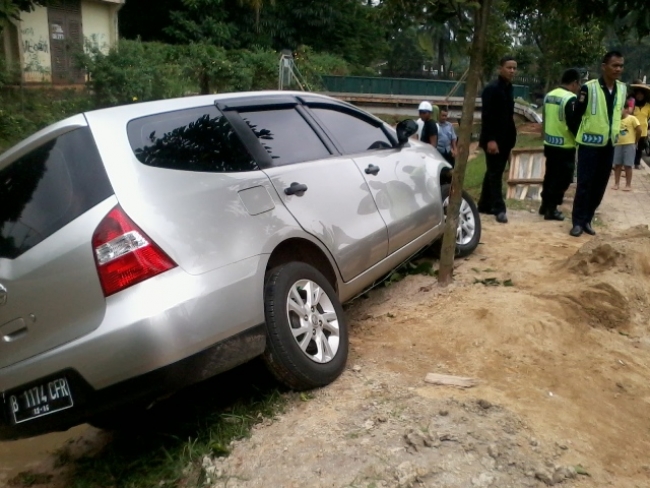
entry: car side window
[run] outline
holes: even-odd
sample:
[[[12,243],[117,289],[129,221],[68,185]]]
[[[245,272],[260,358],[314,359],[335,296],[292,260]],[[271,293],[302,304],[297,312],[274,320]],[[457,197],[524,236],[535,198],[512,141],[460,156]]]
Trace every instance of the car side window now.
[[[141,163],[154,167],[187,171],[220,173],[254,171],[259,169],[257,165],[223,114],[214,105],[153,115],[132,120],[127,127],[128,136],[134,154]]]
[[[314,114],[332,135],[341,147],[344,154],[356,154],[365,152],[369,150],[392,148],[393,146],[390,140],[381,127],[371,124],[366,121],[345,112],[324,108],[311,108]]]
[[[318,136],[298,111],[292,108],[290,109],[276,109],[259,111],[239,112],[242,118],[251,129],[271,157],[273,166],[279,166],[327,158],[332,155]]]
[[[79,128],[51,140],[21,157],[0,171],[0,258],[14,259],[38,244],[91,208],[112,195],[113,191],[89,128]]]

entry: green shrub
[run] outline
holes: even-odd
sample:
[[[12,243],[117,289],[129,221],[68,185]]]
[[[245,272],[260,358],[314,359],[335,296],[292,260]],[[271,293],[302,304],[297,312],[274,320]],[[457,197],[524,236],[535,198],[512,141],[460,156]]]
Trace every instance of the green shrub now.
[[[90,84],[96,98],[96,103],[100,107],[183,96],[189,92],[197,92],[197,85],[187,76],[178,47],[161,43],[122,40],[105,55],[96,45],[87,45],[85,54],[80,57],[80,63],[89,74]]]
[[[0,93],[0,150],[7,148],[36,131],[70,116],[90,110],[95,107],[93,98],[85,91],[42,89],[5,88]]]
[[[204,43],[194,43],[187,45],[171,45],[159,43],[123,40],[106,55],[95,45],[87,45],[86,52],[80,59],[80,63],[90,74],[90,86],[95,95],[98,106],[107,106],[175,97],[196,93],[208,94],[226,92],[273,89],[277,87],[279,54],[271,50],[230,50]],[[317,53],[308,47],[302,47],[296,54],[296,63],[302,75],[312,89],[322,89],[321,75],[325,74],[344,75],[350,74],[350,65],[340,57],[326,53]]]
[[[324,75],[338,75],[343,76],[350,75],[351,69],[349,63],[342,58],[332,54],[314,52],[309,46],[301,46],[294,55],[295,62],[301,74],[310,86],[312,90],[320,90],[324,88],[321,77]]]

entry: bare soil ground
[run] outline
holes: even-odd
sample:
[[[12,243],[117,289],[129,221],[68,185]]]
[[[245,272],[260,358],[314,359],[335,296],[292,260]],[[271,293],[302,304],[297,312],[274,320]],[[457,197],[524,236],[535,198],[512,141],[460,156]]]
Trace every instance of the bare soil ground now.
[[[650,487],[650,232],[646,226],[630,227],[622,219],[606,219],[596,238],[568,236],[569,223],[545,222],[534,212],[510,212],[510,223],[502,226],[485,217],[482,243],[474,255],[457,263],[454,285],[441,290],[432,276],[413,276],[373,292],[346,307],[351,327],[351,355],[347,371],[332,386],[301,396],[296,394],[284,413],[259,423],[251,437],[232,444],[230,457],[202,460],[210,487],[539,487],[552,485],[625,488]],[[423,379],[430,372],[475,378],[479,385],[466,389],[429,385]],[[603,215],[614,215],[630,204],[608,194]],[[635,195],[650,206],[650,194],[636,187]],[[82,452],[87,439],[81,438],[75,444]]]
[[[371,294],[370,298],[347,308],[352,326],[352,353],[349,369],[337,383],[316,393],[311,401],[296,404],[285,414],[260,426],[251,438],[236,443],[230,458],[204,461],[214,487],[300,486],[347,487],[398,486],[456,487],[477,486],[514,487],[551,485],[562,482],[583,487],[615,486],[620,488],[650,486],[650,421],[647,414],[650,401],[650,323],[650,233],[647,228],[609,229],[596,239],[573,239],[567,235],[568,225],[540,221],[537,216],[521,211],[506,227],[486,220],[483,244],[475,255],[459,263],[454,286],[439,290],[433,277],[415,276]],[[473,377],[480,381],[477,387],[465,390],[424,384],[424,376],[431,372]]]

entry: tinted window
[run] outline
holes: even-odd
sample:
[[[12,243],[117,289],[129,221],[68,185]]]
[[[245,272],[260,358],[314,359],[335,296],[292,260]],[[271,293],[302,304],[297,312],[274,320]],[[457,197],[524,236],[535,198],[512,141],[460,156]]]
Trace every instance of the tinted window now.
[[[255,112],[246,112],[239,114],[247,123],[272,158],[274,166],[284,165],[313,160],[321,159],[329,157],[330,153],[316,134],[301,115],[294,109],[285,109],[281,110],[271,110]]]
[[[133,120],[128,125],[128,134],[131,146],[137,158],[141,163],[151,166],[169,169],[202,172],[240,172],[258,170],[257,166],[234,131],[229,123],[215,106],[204,107],[160,114]]]
[[[13,259],[17,257],[42,241],[86,211],[110,196],[113,192],[91,134],[88,128],[81,128],[65,134],[43,145],[19,159],[0,172],[0,257]]]
[[[391,148],[392,143],[382,129],[363,120],[346,113],[329,109],[315,108],[311,110],[325,126],[340,145],[344,154],[352,154],[361,153],[369,150]]]

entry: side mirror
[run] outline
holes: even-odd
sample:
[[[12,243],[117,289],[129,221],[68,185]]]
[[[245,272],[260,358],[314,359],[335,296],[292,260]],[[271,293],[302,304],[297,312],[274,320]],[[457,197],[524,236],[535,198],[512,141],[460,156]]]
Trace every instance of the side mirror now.
[[[409,138],[418,131],[418,125],[414,120],[408,119],[402,121],[397,124],[396,129],[399,147],[401,147],[407,143]]]

